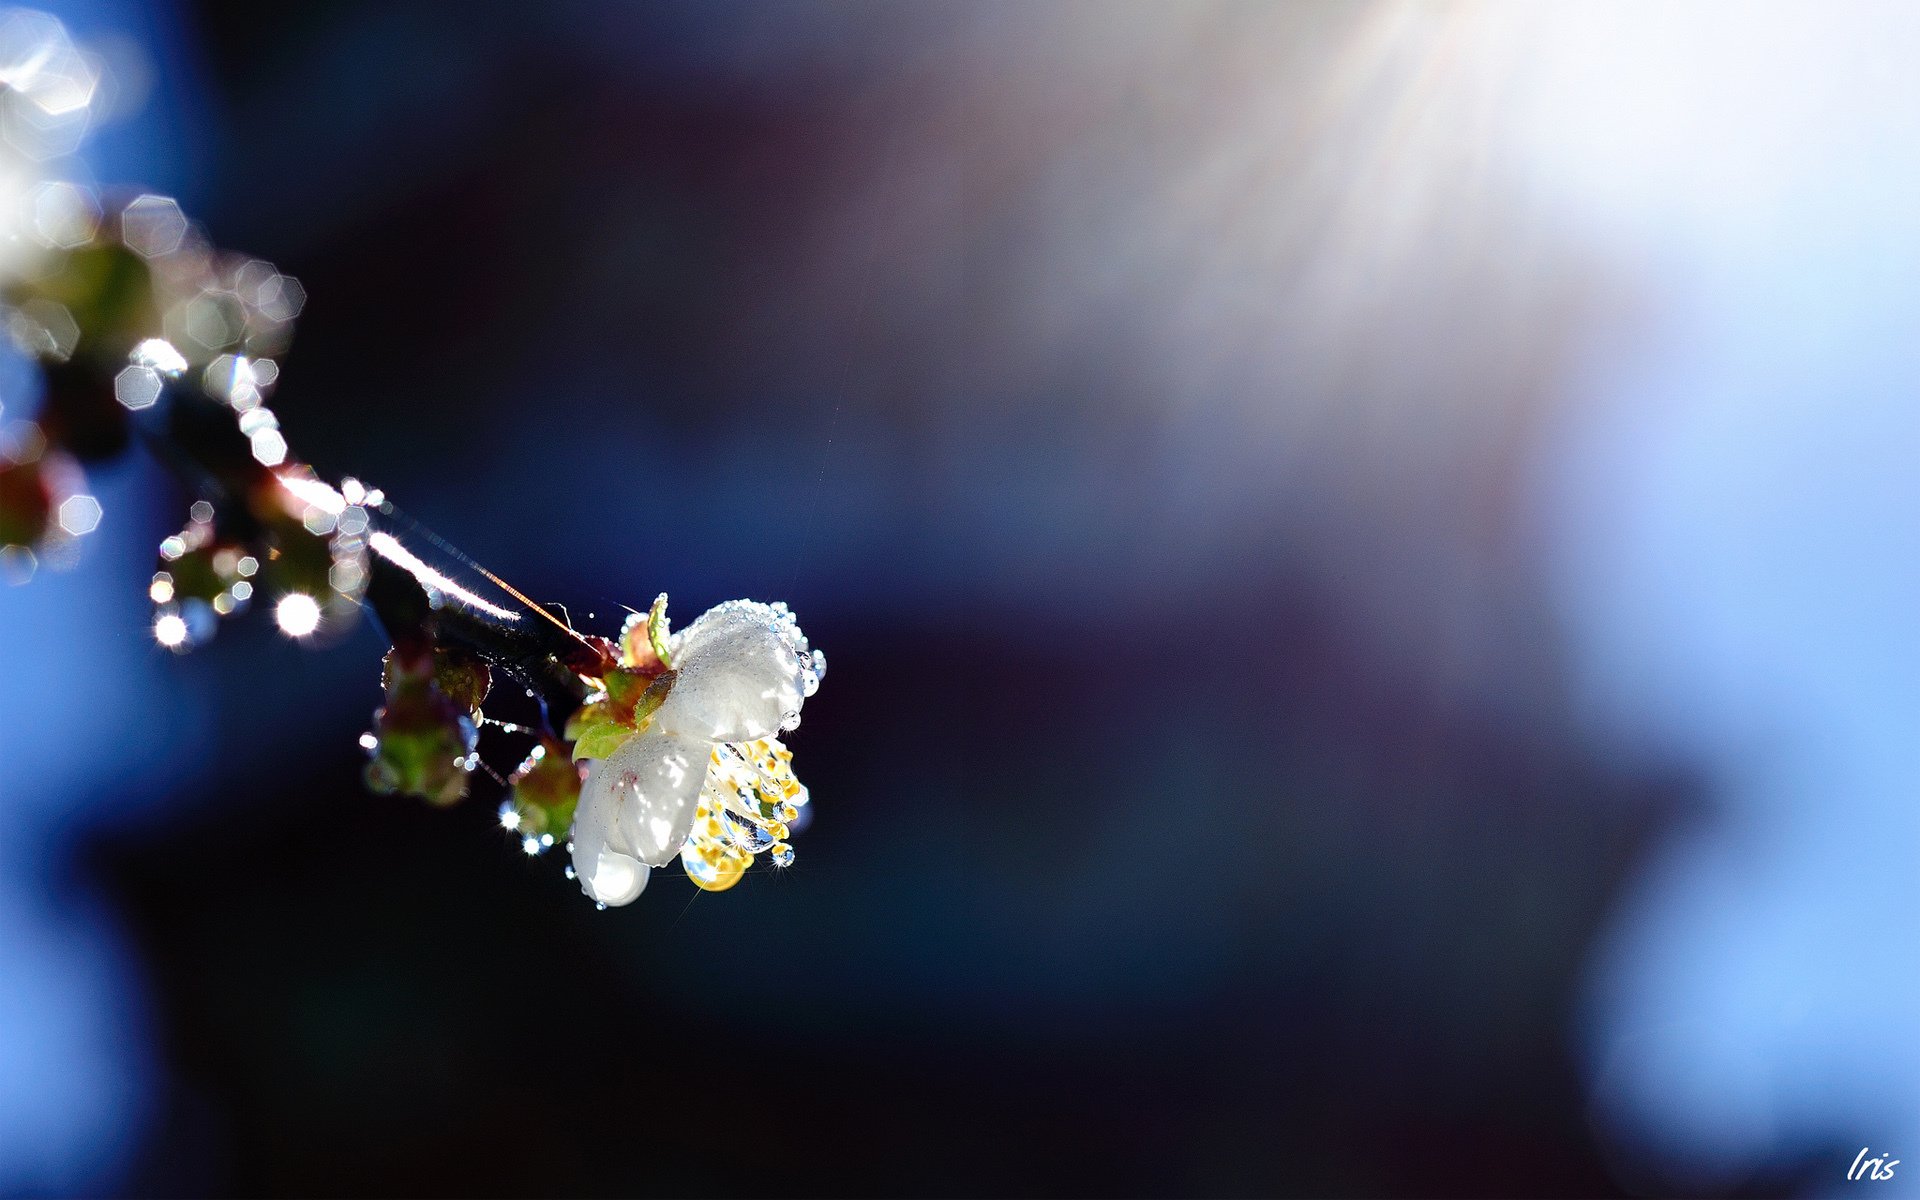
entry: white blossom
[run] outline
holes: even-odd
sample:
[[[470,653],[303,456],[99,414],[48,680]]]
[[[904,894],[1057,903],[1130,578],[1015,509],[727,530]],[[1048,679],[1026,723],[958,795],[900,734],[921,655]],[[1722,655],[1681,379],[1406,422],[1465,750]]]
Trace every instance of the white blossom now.
[[[815,691],[825,665],[785,606],[739,600],[713,607],[670,641],[667,693],[639,731],[590,767],[574,817],[571,850],[575,872],[586,894],[605,905],[629,904],[644,889],[651,869],[667,865],[677,854],[696,883],[713,891],[732,885],[757,853],[766,852],[780,866],[792,860],[787,827],[808,797],[791,772],[791,756],[776,736],[798,726],[803,701]]]

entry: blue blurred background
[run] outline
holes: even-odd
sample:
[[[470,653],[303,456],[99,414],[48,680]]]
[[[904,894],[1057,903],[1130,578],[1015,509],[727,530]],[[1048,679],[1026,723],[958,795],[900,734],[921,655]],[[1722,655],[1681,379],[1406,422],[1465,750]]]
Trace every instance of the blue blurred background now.
[[[365,477],[497,572],[603,630],[665,588],[682,618],[731,595],[787,599],[833,667],[792,744],[817,810],[792,869],[714,897],[664,878],[632,909],[602,913],[497,827],[487,795],[449,813],[363,791],[355,742],[379,696],[375,633],[312,651],[244,622],[185,660],[152,647],[144,581],[187,499],[137,456],[94,480],[108,517],[78,566],[0,592],[0,1188],[8,1193],[1807,1194],[1915,1188],[1846,1181],[1859,1149],[1920,1155],[1920,966],[1911,947],[1920,737],[1920,225],[1920,11],[1897,5],[1047,3],[278,6],[104,1],[53,6],[111,67],[121,98],[84,155],[92,176],[175,194],[220,242],[271,258],[310,295],[274,404],[296,449],[327,474]]]

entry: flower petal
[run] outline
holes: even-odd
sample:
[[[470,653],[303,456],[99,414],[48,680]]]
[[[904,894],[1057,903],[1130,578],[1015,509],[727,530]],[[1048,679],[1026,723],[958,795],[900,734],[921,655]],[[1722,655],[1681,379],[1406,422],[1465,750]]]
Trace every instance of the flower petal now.
[[[602,904],[617,906],[628,904],[639,895],[648,881],[651,869],[631,856],[609,846],[607,840],[605,798],[590,805],[584,796],[575,815],[570,845],[575,875],[586,895]]]
[[[688,833],[711,758],[708,744],[651,728],[627,741],[606,758],[596,761],[583,788],[581,809],[592,808],[602,822],[607,846],[652,867],[665,866],[677,854]]]
[[[672,654],[675,682],[654,718],[660,729],[721,743],[768,737],[797,725],[803,700],[815,690],[824,661],[810,650],[806,638],[785,606],[736,600],[712,608],[675,638]]]

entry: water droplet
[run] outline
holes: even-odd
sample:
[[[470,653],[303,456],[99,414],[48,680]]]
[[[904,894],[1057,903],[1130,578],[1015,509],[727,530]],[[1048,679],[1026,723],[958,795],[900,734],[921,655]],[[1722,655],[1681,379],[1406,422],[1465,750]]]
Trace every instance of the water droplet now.
[[[727,890],[737,883],[751,862],[751,857],[731,848],[709,843],[698,845],[691,840],[683,847],[681,855],[683,866],[689,878],[701,889],[715,892]]]
[[[776,837],[768,831],[731,813],[726,813],[724,819],[727,835],[735,845],[750,854],[762,852],[774,843]]]

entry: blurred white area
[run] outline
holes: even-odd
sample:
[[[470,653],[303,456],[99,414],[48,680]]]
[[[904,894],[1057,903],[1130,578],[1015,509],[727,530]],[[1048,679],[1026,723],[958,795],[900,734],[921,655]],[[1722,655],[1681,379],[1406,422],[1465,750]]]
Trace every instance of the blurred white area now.
[[[1073,344],[1117,346],[1129,390],[1088,400],[1088,418],[1127,436],[1128,400],[1146,400],[1151,469],[1106,481],[1009,474],[1004,539],[1042,539],[1074,502],[1140,507],[1137,538],[1121,546],[1063,545],[1052,566],[1141,580],[1127,601],[1204,576],[1279,538],[1293,563],[1346,596],[1357,626],[1456,695],[1530,708],[1558,689],[1555,638],[1568,635],[1581,721],[1625,763],[1702,775],[1713,815],[1661,850],[1595,965],[1586,1041],[1597,1126],[1616,1148],[1624,1178],[1665,1176],[1710,1191],[1812,1154],[1847,1153],[1809,1168],[1838,1188],[1859,1145],[1920,1152],[1920,961],[1908,950],[1920,837],[1913,767],[1920,741],[1920,360],[1912,313],[1920,275],[1920,8],[1895,4],[1560,3],[1144,6],[1107,22],[1069,5],[1028,17],[1035,56],[1072,44],[1041,71],[957,69],[921,138],[900,138],[893,104],[864,181],[814,244],[822,309],[849,323],[871,315],[878,263],[956,244],[963,254],[912,277],[923,292],[889,298],[882,327],[916,308],[983,325],[997,354],[955,366],[1011,397]],[[1565,629],[1515,630],[1536,567],[1548,571]],[[965,257],[986,243],[1013,262]]]
[[[1713,812],[1660,854],[1596,966],[1588,1042],[1600,1126],[1698,1189],[1728,1188],[1771,1162],[1847,1147],[1842,1162],[1811,1164],[1816,1185],[1838,1193],[1857,1147],[1920,1157],[1920,967],[1910,929],[1920,905],[1920,574],[1920,348],[1913,319],[1920,278],[1920,73],[1920,10],[1906,4],[1538,5],[1526,84],[1512,98],[1536,186],[1633,275],[1643,323],[1601,339],[1539,473],[1559,588],[1570,620],[1591,720],[1619,751],[1704,769]],[[1874,1188],[1912,1193],[1920,1171]]]

